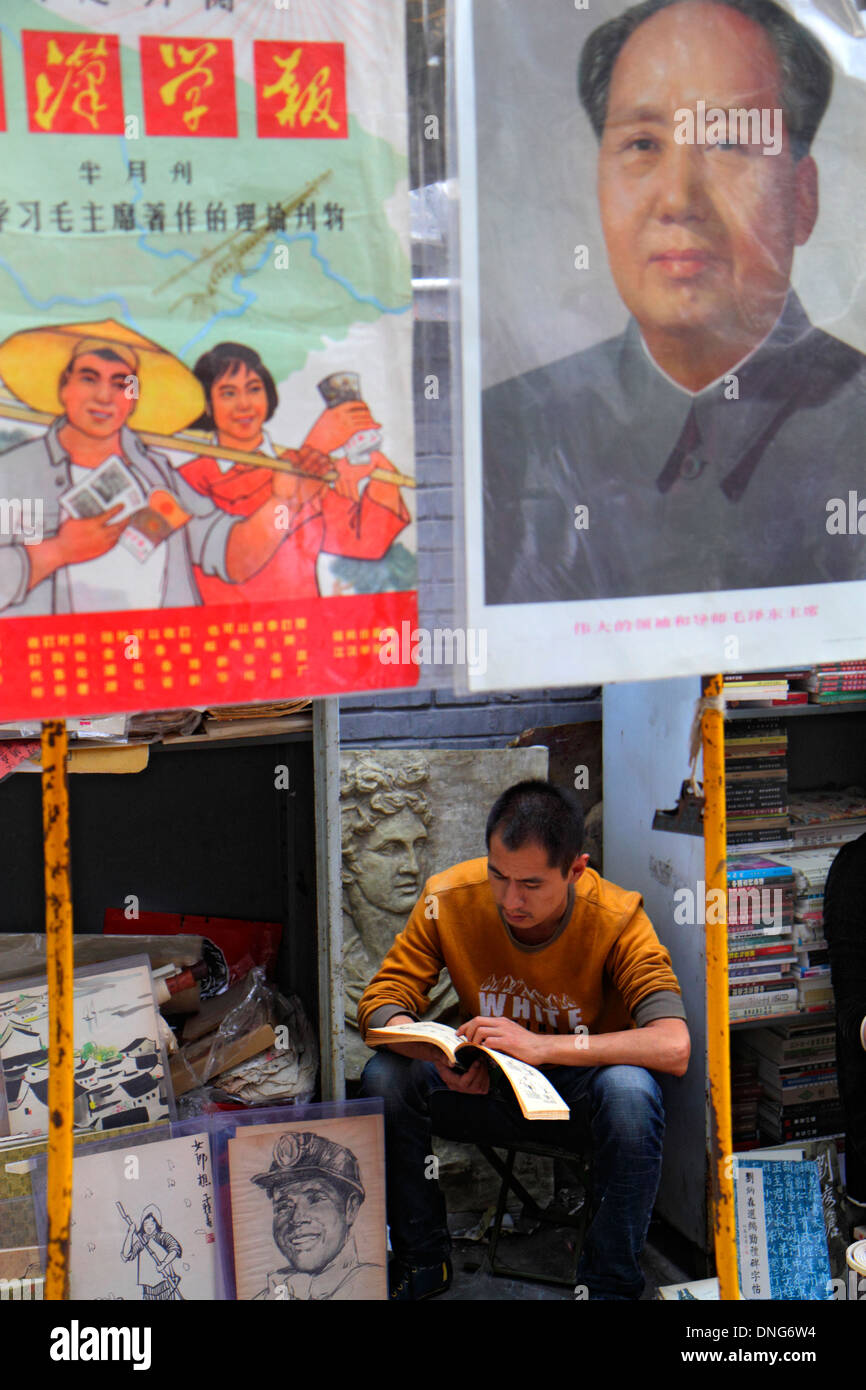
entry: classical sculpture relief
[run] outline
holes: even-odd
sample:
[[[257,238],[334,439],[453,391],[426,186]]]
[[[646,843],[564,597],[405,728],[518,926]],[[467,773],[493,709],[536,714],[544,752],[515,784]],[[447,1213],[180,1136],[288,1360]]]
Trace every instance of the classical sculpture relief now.
[[[357,1003],[364,989],[377,970],[397,934],[403,929],[430,873],[429,830],[434,816],[427,793],[430,774],[428,759],[412,750],[393,761],[392,756],[367,753],[346,756],[341,767],[342,844],[342,876],[344,896],[344,948],[343,955],[346,1022],[346,1075],[358,1077],[369,1054],[357,1033]],[[457,1000],[445,971],[431,994],[430,1019],[449,1021]]]

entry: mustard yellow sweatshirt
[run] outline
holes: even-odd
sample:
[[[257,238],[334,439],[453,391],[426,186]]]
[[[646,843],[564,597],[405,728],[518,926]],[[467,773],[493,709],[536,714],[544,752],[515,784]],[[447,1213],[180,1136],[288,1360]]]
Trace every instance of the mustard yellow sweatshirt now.
[[[502,1015],[536,1032],[616,1032],[663,1017],[685,1018],[680,989],[667,950],[660,944],[638,893],[625,891],[587,868],[577,881],[569,904],[552,938],[538,946],[520,945],[500,916],[488,882],[486,857],[460,863],[430,878],[409,919],[358,1004],[358,1023],[363,1036],[369,1027],[382,1026],[398,1012],[420,1017],[442,968],[447,967],[465,1017]]]

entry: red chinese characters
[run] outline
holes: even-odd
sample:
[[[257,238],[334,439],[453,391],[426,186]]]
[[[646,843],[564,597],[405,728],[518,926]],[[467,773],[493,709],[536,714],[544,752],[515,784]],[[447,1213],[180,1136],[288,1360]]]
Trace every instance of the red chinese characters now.
[[[255,75],[258,133],[260,138],[331,139],[348,139],[345,47],[340,43],[308,43],[288,41],[256,41],[254,45]]]
[[[231,39],[163,38],[148,36],[141,38],[141,62],[146,130],[148,135],[164,136],[237,137],[233,48]]]
[[[24,30],[22,40],[29,130],[34,133],[81,134],[124,134],[124,114],[118,39],[116,35],[82,35],[77,33]]]
[[[2,67],[0,67],[0,131],[6,131],[6,126],[4,94]]]

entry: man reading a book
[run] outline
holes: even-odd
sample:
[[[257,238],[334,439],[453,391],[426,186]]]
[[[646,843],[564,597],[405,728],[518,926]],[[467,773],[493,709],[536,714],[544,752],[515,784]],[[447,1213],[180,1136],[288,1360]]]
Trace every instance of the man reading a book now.
[[[639,1299],[644,1283],[639,1264],[660,1176],[664,1119],[660,1088],[651,1071],[685,1074],[690,1047],[680,987],[637,894],[608,883],[587,865],[581,809],[572,795],[539,780],[514,785],[495,802],[487,822],[488,857],[461,863],[429,878],[416,907],[357,1006],[360,1031],[414,1022],[423,1014],[442,967],[448,968],[465,1020],[457,1032],[471,1044],[482,1044],[540,1068],[572,1111],[569,1124],[525,1120],[506,1086],[499,1092],[483,1055],[466,1067],[449,1068],[438,1048],[419,1042],[391,1042],[365,1066],[361,1093],[385,1099],[389,1219],[394,1257],[390,1271],[391,1297],[414,1300],[443,1292],[450,1282],[449,1243],[443,1198],[425,1172],[437,1110],[448,1091],[449,1134],[465,1123],[466,1139],[500,1145],[525,1139],[582,1149],[590,1137],[593,1157],[592,1215],[577,1275],[591,1299]]]

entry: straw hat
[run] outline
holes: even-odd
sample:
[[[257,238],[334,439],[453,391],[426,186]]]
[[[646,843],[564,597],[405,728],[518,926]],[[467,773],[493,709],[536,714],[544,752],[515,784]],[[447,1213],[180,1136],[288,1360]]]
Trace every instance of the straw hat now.
[[[57,416],[64,413],[57,389],[61,375],[72,359],[87,351],[109,349],[117,353],[132,374],[138,376],[140,396],[130,417],[130,424],[134,429],[168,435],[186,427],[207,408],[203,389],[191,370],[165,349],[112,319],[102,321],[36,328],[15,333],[0,344],[0,376],[8,389],[29,408]]]

